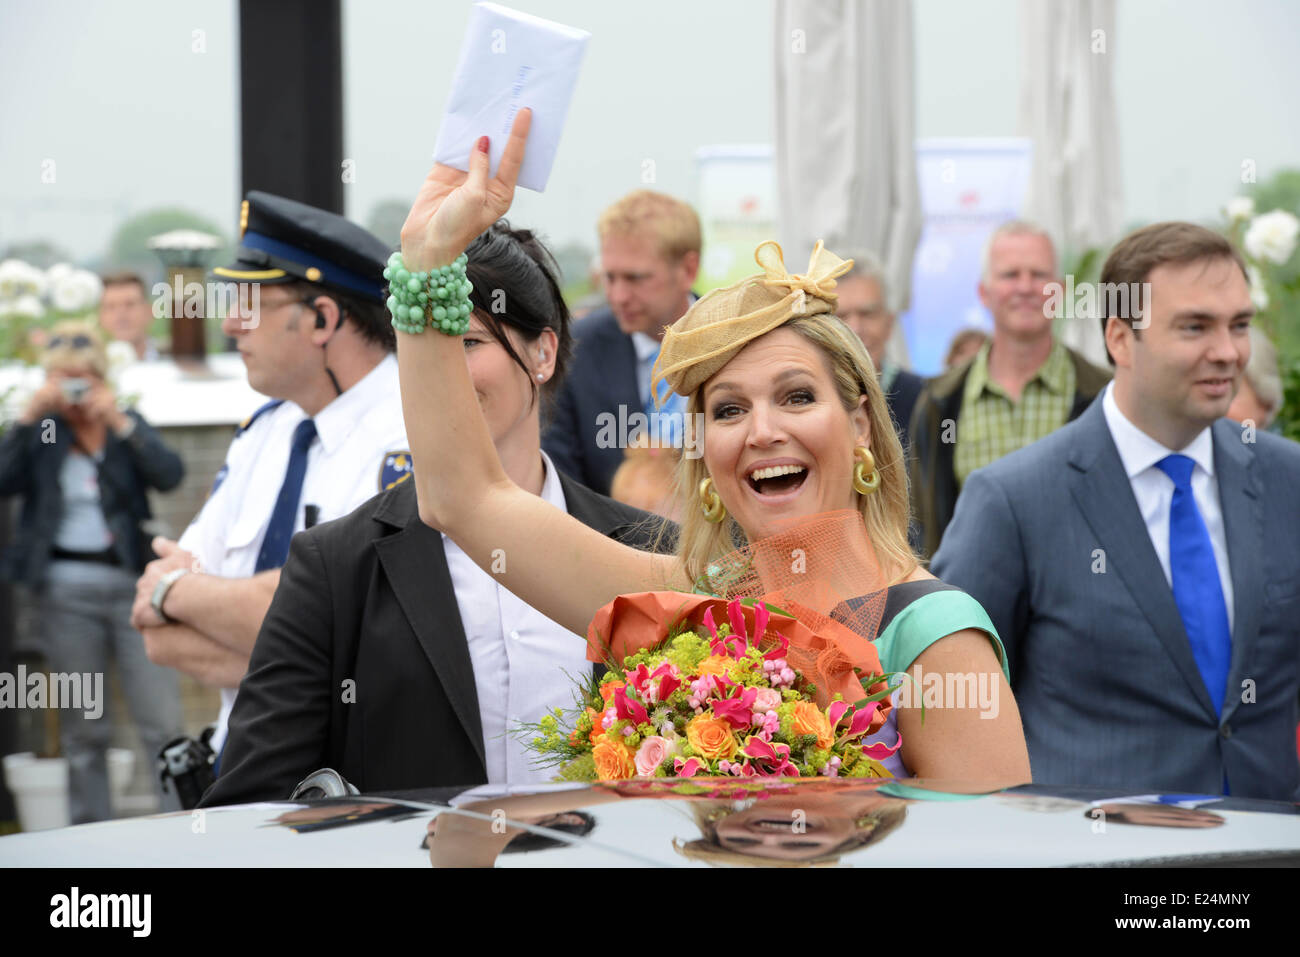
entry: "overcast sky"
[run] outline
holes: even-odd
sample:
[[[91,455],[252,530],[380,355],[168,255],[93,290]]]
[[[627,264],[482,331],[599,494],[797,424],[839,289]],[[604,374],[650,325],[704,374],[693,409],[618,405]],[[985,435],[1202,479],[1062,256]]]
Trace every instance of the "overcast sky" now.
[[[115,227],[128,215],[158,206],[186,206],[233,231],[239,198],[236,3],[231,0],[41,0],[0,0],[0,249],[17,240],[49,239],[82,260],[102,254]],[[516,7],[589,30],[593,36],[547,194],[523,194],[511,218],[541,229],[554,241],[593,244],[594,219],[604,205],[640,184],[644,159],[655,159],[658,189],[696,198],[695,152],[706,145],[771,142],[772,132],[771,0],[512,0]],[[1209,217],[1238,189],[1242,159],[1254,159],[1261,178],[1280,166],[1300,166],[1300,130],[1293,98],[1300,85],[1300,4],[1279,0],[1119,0],[1114,50],[1127,221]],[[427,168],[470,5],[460,0],[344,0],[345,156],[355,161],[356,181],[347,187],[347,214],[364,221],[378,201],[412,196]],[[1014,136],[1017,131],[1019,37],[1017,0],[915,0],[917,136]]]

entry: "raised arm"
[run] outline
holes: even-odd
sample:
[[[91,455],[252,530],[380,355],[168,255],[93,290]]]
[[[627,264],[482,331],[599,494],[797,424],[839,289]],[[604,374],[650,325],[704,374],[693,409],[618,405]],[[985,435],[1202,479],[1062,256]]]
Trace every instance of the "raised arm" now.
[[[621,593],[688,586],[675,559],[638,551],[608,538],[515,485],[505,473],[478,404],[460,340],[429,329],[418,335],[397,332],[399,369],[404,418],[411,445],[420,518],[448,535],[475,561],[520,598],[570,630],[583,634],[595,610]],[[518,112],[496,178],[488,177],[487,137],[482,138],[471,157],[469,174],[436,164],[423,185],[402,229],[402,257],[408,269],[421,272],[451,263],[482,233],[509,210],[531,120],[530,110]]]

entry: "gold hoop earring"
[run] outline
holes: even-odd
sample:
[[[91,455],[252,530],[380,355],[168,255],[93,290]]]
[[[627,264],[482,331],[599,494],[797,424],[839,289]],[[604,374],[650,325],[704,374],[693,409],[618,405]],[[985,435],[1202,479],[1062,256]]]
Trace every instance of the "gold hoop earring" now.
[[[874,457],[868,448],[864,446],[857,446],[854,451],[855,463],[853,471],[853,487],[859,494],[868,495],[874,492],[879,488],[881,479],[879,473],[876,469]]]
[[[705,478],[700,484],[699,489],[700,504],[705,520],[714,524],[721,523],[727,516],[726,510],[713,486],[712,478]]]

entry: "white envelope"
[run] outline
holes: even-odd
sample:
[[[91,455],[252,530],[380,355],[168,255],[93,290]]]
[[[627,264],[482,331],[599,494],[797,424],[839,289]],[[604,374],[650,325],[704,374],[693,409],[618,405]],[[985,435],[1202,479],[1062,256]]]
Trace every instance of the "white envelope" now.
[[[525,155],[517,185],[543,192],[549,177],[590,33],[487,2],[480,2],[472,10],[455,78],[435,147],[434,161],[467,171],[468,157],[481,135],[490,136],[490,175],[495,174],[517,110],[528,106],[534,112]]]

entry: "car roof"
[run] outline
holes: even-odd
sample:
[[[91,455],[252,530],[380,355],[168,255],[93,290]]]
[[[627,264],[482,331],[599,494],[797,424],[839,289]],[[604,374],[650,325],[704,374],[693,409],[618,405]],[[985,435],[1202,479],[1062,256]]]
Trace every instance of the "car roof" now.
[[[1193,795],[1116,793],[1112,790],[1027,787],[984,793],[972,788],[915,781],[771,781],[653,779],[640,781],[520,788],[493,787],[242,805],[126,819],[0,838],[0,866],[413,866],[684,866],[746,864],[885,866],[1037,866],[1240,863],[1300,863],[1300,809],[1295,804]],[[431,852],[425,834],[436,817]]]

